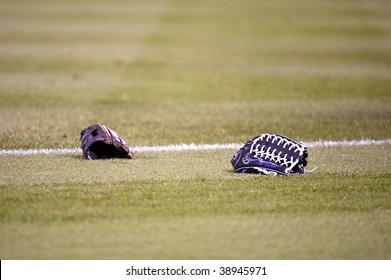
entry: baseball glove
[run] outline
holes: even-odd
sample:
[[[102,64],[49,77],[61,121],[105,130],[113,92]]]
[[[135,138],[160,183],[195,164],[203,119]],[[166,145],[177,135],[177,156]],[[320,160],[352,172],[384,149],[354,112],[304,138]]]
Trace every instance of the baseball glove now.
[[[125,141],[118,136],[115,132],[104,125],[97,124],[89,126],[81,131],[80,139],[81,143],[81,148],[83,152],[83,158],[92,160],[110,158],[123,158],[130,159],[135,158],[133,154],[129,149],[129,147]]]
[[[264,175],[283,175],[304,174],[304,168],[307,164],[308,153],[304,145],[284,136],[276,134],[262,134],[249,141],[235,154],[231,160],[232,165],[235,171],[239,173],[256,173]]]

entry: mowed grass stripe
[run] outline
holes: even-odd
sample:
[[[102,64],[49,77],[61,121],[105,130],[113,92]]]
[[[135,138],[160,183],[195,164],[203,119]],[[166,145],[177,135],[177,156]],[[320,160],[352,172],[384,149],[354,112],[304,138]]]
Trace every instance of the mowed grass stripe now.
[[[95,161],[84,161],[74,155],[50,156],[43,155],[26,156],[21,160],[8,159],[1,166],[4,177],[0,178],[1,193],[0,216],[0,233],[4,237],[0,242],[1,258],[34,259],[58,258],[74,259],[240,259],[390,259],[390,226],[390,186],[390,157],[378,157],[390,153],[390,145],[375,146],[319,147],[311,149],[310,164],[320,166],[316,172],[294,177],[272,177],[234,173],[228,159],[232,156],[232,151],[190,151],[181,153],[171,152],[142,154],[137,161],[121,160]]]

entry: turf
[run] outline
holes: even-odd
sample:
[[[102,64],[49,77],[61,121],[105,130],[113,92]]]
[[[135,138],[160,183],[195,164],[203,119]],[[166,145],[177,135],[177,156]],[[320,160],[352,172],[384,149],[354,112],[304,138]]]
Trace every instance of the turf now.
[[[131,146],[189,143],[240,143],[262,132],[280,133],[301,141],[391,138],[391,5],[386,0],[364,1],[253,0],[233,1],[144,1],[84,1],[13,0],[0,3],[0,149],[79,147],[79,132],[89,124],[102,123],[117,131]],[[315,172],[296,177],[263,177],[233,173],[229,161],[235,150],[186,152],[138,153],[135,160],[82,161],[80,155],[0,155],[0,259],[390,259],[391,145],[355,147],[319,147],[310,149],[310,168],[319,167]]]
[[[390,191],[389,156],[379,160],[377,153],[390,154],[390,146],[370,147],[327,148],[314,148],[309,151],[312,157],[311,167],[318,166],[318,171],[302,176],[287,178],[263,177],[233,173],[228,160],[234,151],[140,153],[137,160],[110,160],[95,162],[82,161],[77,155],[7,156],[1,171],[5,175],[1,181],[1,231],[3,238],[0,244],[3,258],[31,259],[200,259],[390,259]]]

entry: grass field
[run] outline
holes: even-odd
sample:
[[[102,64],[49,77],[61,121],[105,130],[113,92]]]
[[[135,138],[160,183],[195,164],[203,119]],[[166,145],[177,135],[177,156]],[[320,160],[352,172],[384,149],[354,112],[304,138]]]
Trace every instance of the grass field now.
[[[353,0],[312,1],[308,0],[283,0],[269,1],[251,0],[181,1],[177,0],[49,1],[5,0],[0,2],[0,149],[78,148],[80,131],[90,124],[103,123],[117,132],[131,147],[146,145],[241,143],[261,133],[280,133],[299,141],[381,139],[391,139],[391,3],[386,0],[359,1]],[[391,259],[391,144],[375,146],[309,147],[309,168],[318,167],[315,172],[295,177],[270,177],[235,174],[229,164],[234,150],[167,152],[139,152],[134,160],[83,161],[80,154],[48,155],[0,155],[0,259]]]

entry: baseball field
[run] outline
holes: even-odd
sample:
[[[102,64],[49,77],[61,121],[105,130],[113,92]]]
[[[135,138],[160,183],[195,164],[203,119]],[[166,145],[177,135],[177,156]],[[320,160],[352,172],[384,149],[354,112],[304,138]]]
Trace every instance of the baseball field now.
[[[269,259],[391,259],[391,2],[387,0],[273,0],[131,0],[65,0],[1,0],[0,9],[0,259]],[[237,148],[186,150],[158,150],[175,145],[240,144],[262,133],[278,133],[306,143],[322,143],[308,147],[309,159],[308,169],[318,168],[313,172],[297,176],[273,177],[234,173],[230,161]],[[102,123],[115,131],[133,148],[139,147],[134,160],[113,159],[96,161],[83,160],[80,152],[52,152],[80,148],[80,131],[90,124]],[[362,140],[366,145],[347,145]],[[338,145],[331,146],[321,141],[332,141]]]

